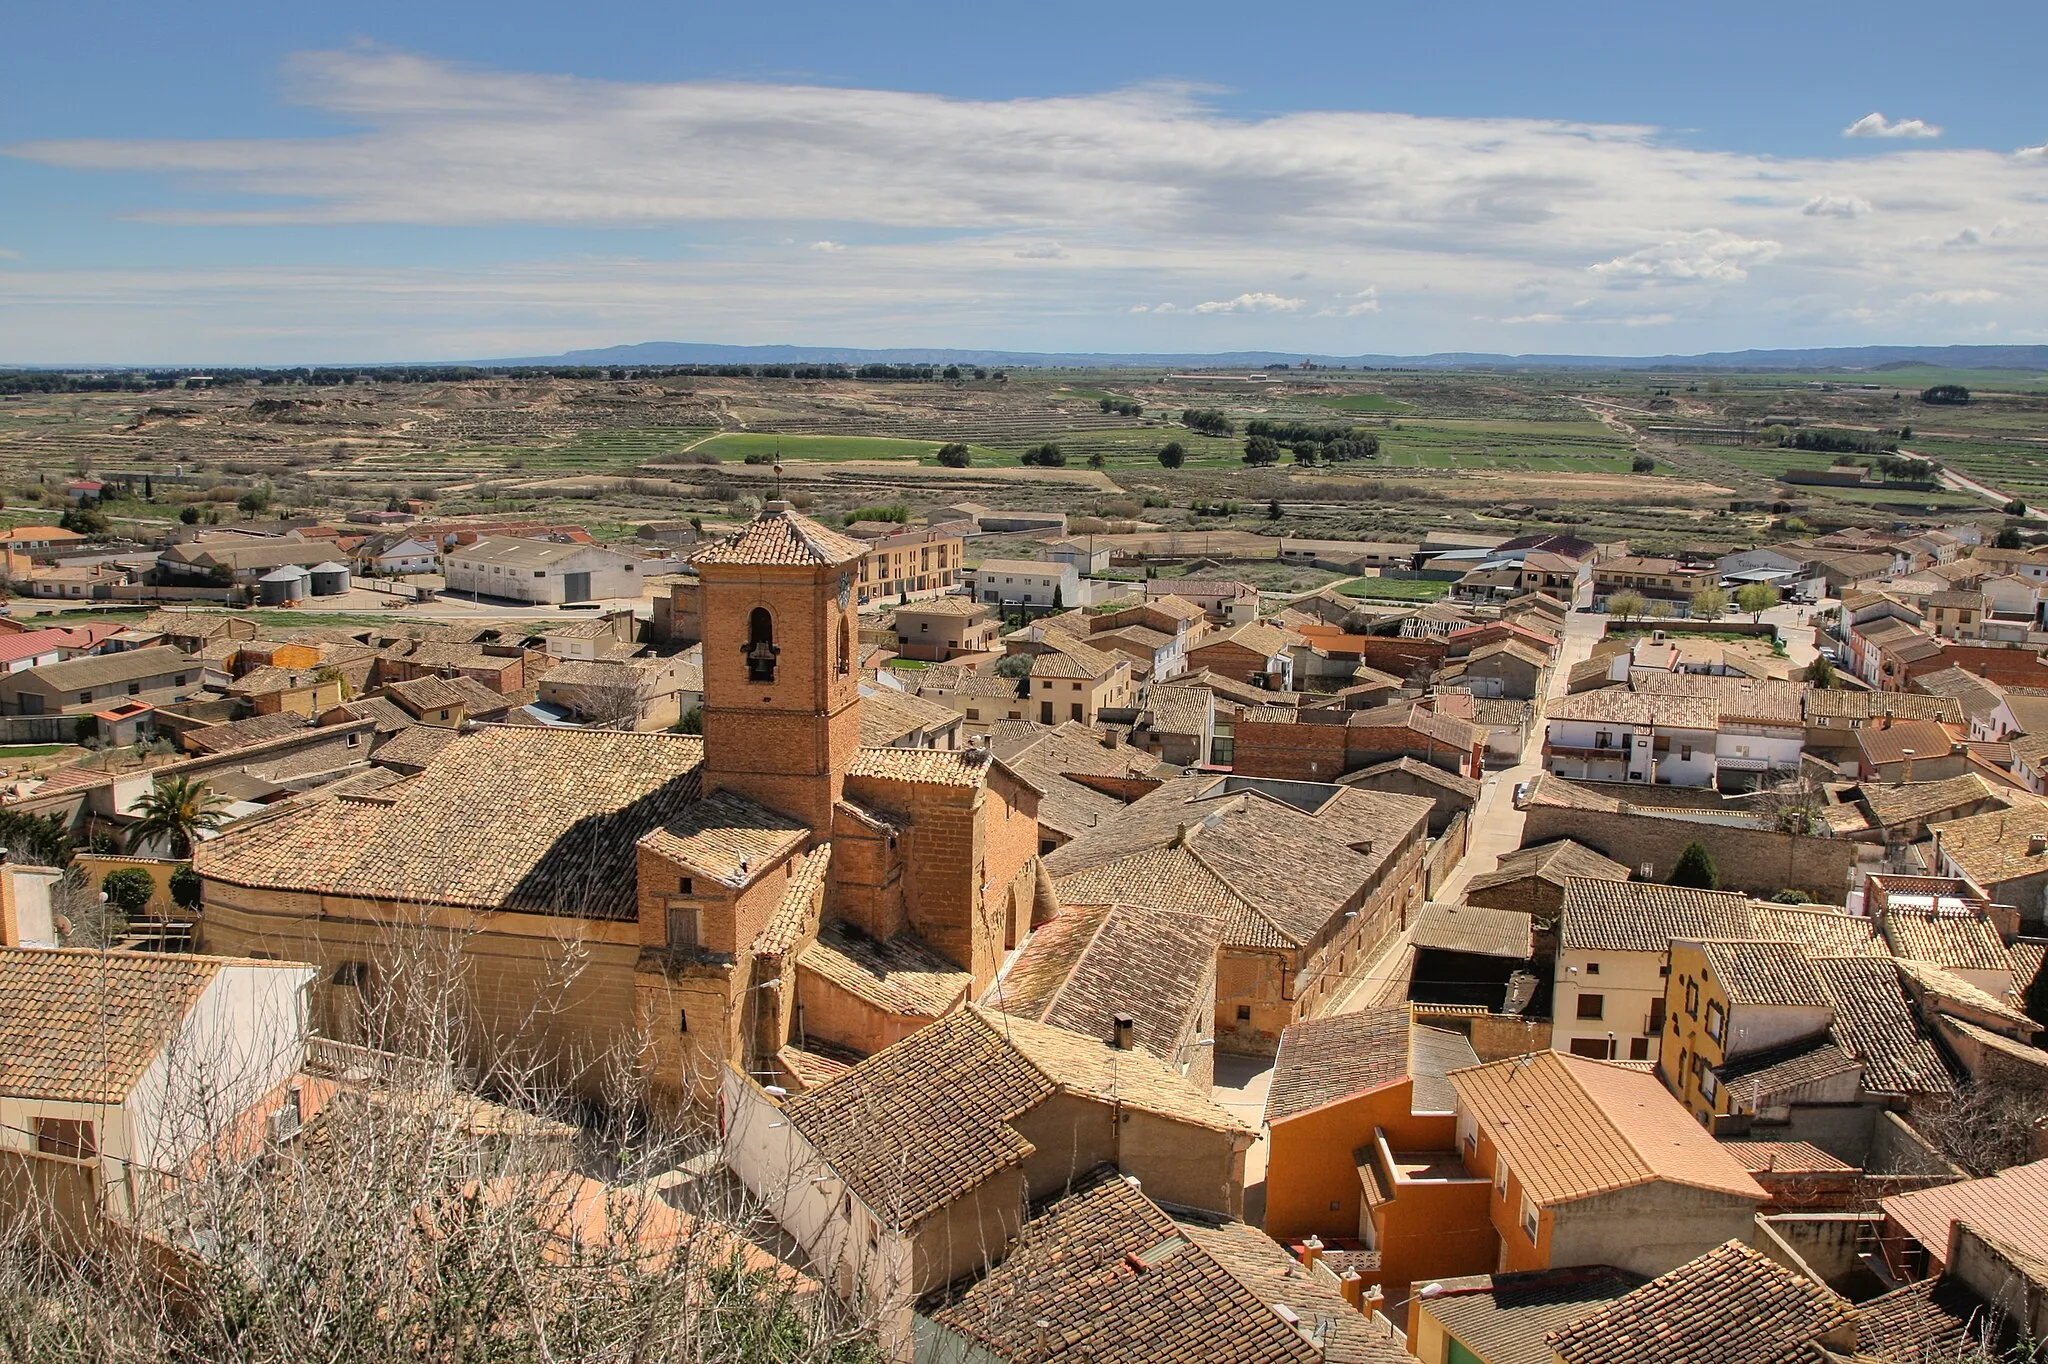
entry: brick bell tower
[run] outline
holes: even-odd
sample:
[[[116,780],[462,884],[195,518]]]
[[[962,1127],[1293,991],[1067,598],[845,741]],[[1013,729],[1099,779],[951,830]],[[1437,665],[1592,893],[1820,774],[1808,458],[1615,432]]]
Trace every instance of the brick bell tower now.
[[[831,828],[846,769],[860,742],[858,635],[854,574],[868,547],[794,512],[786,501],[770,501],[745,528],[691,557],[702,584],[704,794],[726,788],[802,821],[821,834]]]

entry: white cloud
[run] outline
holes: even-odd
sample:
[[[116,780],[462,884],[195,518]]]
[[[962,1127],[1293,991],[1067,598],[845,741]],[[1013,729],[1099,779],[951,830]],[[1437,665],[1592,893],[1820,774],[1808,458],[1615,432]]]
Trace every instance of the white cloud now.
[[[1382,311],[1377,289],[1371,286],[1355,292],[1337,294],[1331,303],[1319,309],[1313,314],[1317,317],[1354,317]]]
[[[1657,313],[1625,316],[1621,320],[1625,327],[1642,327],[1667,325],[1677,320],[1676,315],[1671,313]]]
[[[233,140],[78,140],[16,144],[4,154],[72,169],[172,178],[177,199],[140,178],[121,195],[157,224],[378,224],[484,228],[665,229],[577,251],[639,258],[587,265],[545,258],[553,238],[505,236],[541,257],[498,275],[535,291],[523,298],[486,279],[436,268],[122,269],[0,271],[0,358],[168,359],[190,354],[182,337],[219,338],[207,361],[288,358],[242,339],[281,331],[334,347],[312,358],[518,354],[638,338],[1155,350],[1190,312],[1218,318],[1214,343],[1337,349],[1355,343],[1357,318],[1398,297],[1401,349],[1491,349],[1485,328],[1548,323],[1566,309],[1586,334],[1668,314],[1672,349],[1826,343],[1856,308],[1892,314],[1912,295],[1989,290],[1996,300],[1951,308],[1958,327],[2002,320],[2008,332],[2039,325],[2025,299],[2048,297],[2048,227],[2040,212],[2040,157],[1912,145],[1907,121],[1879,120],[1899,142],[1848,155],[1796,157],[1701,149],[1641,126],[1333,111],[1254,117],[1226,116],[1185,90],[1148,88],[1044,99],[967,100],[898,91],[711,81],[634,84],[458,67],[410,54],[358,50],[300,57],[285,70],[286,94],[347,131],[328,136]],[[1989,245],[2003,223],[2034,251],[1940,250],[1971,223]],[[1883,233],[1841,230],[1882,203]],[[830,259],[852,238],[860,270]],[[1347,296],[1337,279],[1375,283]]]
[[[1801,211],[1805,216],[1816,217],[1855,218],[1873,212],[1873,207],[1868,200],[1855,196],[1847,196],[1824,193],[1807,200]]]
[[[1231,299],[1207,301],[1196,304],[1191,311],[1198,314],[1295,312],[1302,308],[1307,300],[1260,292],[1240,294]]]
[[[1990,289],[1951,289],[1910,295],[1904,301],[1909,306],[1967,306],[1993,303],[2001,297],[2000,292]]]
[[[1502,318],[1502,322],[1507,325],[1548,324],[1561,324],[1568,320],[1564,315],[1553,313],[1532,313]]]
[[[2048,144],[2018,148],[2013,154],[2017,159],[2048,161]]]
[[[1889,121],[1881,112],[1872,112],[1857,120],[1843,130],[1843,137],[1850,138],[1914,139],[1931,139],[1940,137],[1943,130],[1920,119],[1912,118]]]
[[[1693,232],[1588,267],[1593,274],[1620,280],[1669,280],[1729,283],[1746,280],[1749,267],[1766,263],[1778,256],[1783,248],[1776,240],[1747,238],[1723,230],[1710,228]]]

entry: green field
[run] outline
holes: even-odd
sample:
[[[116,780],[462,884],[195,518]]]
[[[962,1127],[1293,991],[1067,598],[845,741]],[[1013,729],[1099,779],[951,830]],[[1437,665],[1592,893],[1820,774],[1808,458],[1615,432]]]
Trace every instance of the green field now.
[[[942,442],[882,437],[791,435],[768,433],[724,433],[700,442],[693,449],[717,455],[721,460],[740,461],[749,455],[778,454],[793,459],[831,461],[881,459],[930,459]],[[994,462],[1008,462],[991,450],[970,446],[978,459]]]
[[[56,744],[34,744],[28,745],[0,747],[0,759],[30,758],[47,756],[63,751],[68,745]]]
[[[1336,590],[1343,595],[1367,599],[1396,601],[1425,602],[1438,600],[1447,594],[1450,584],[1444,581],[1417,579],[1367,578],[1356,579],[1339,585]]]

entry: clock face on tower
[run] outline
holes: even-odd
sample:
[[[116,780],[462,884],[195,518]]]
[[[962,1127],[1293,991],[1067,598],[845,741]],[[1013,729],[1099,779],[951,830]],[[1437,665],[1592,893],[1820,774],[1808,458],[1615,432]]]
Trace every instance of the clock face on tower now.
[[[842,573],[839,580],[838,599],[840,607],[844,609],[849,605],[852,591],[852,575],[848,573]]]

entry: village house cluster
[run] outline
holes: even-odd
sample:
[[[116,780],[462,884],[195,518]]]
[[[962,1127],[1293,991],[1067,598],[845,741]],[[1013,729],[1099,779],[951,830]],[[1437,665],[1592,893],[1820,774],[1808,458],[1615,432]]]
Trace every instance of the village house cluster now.
[[[577,1105],[541,1115],[477,1078],[478,1121],[559,1149],[562,1177],[609,1197],[563,1116],[627,1105],[716,1134],[713,1156],[627,1193],[650,1200],[717,1172],[759,1207],[749,1261],[863,1325],[892,1361],[1324,1360],[1371,1364],[2018,1360],[2048,1329],[2048,555],[1987,548],[1970,529],[1847,533],[1685,561],[1557,534],[1392,542],[1280,539],[1280,561],[1445,584],[1429,605],[1262,591],[1221,562],[1173,577],[1057,515],[957,504],[918,522],[828,526],[775,499],[746,521],[617,550],[563,525],[385,522],[180,542],[148,566],[67,563],[64,533],[14,532],[7,568],[29,596],[165,602],[145,618],[0,617],[0,722],[10,739],[93,751],[15,768],[0,806],[0,1144],[8,1199],[62,1198],[67,1217],[139,1224],[196,1166],[300,1141],[444,1043],[449,1076],[519,1075]],[[312,626],[265,609],[372,591],[497,603],[501,614]]]

